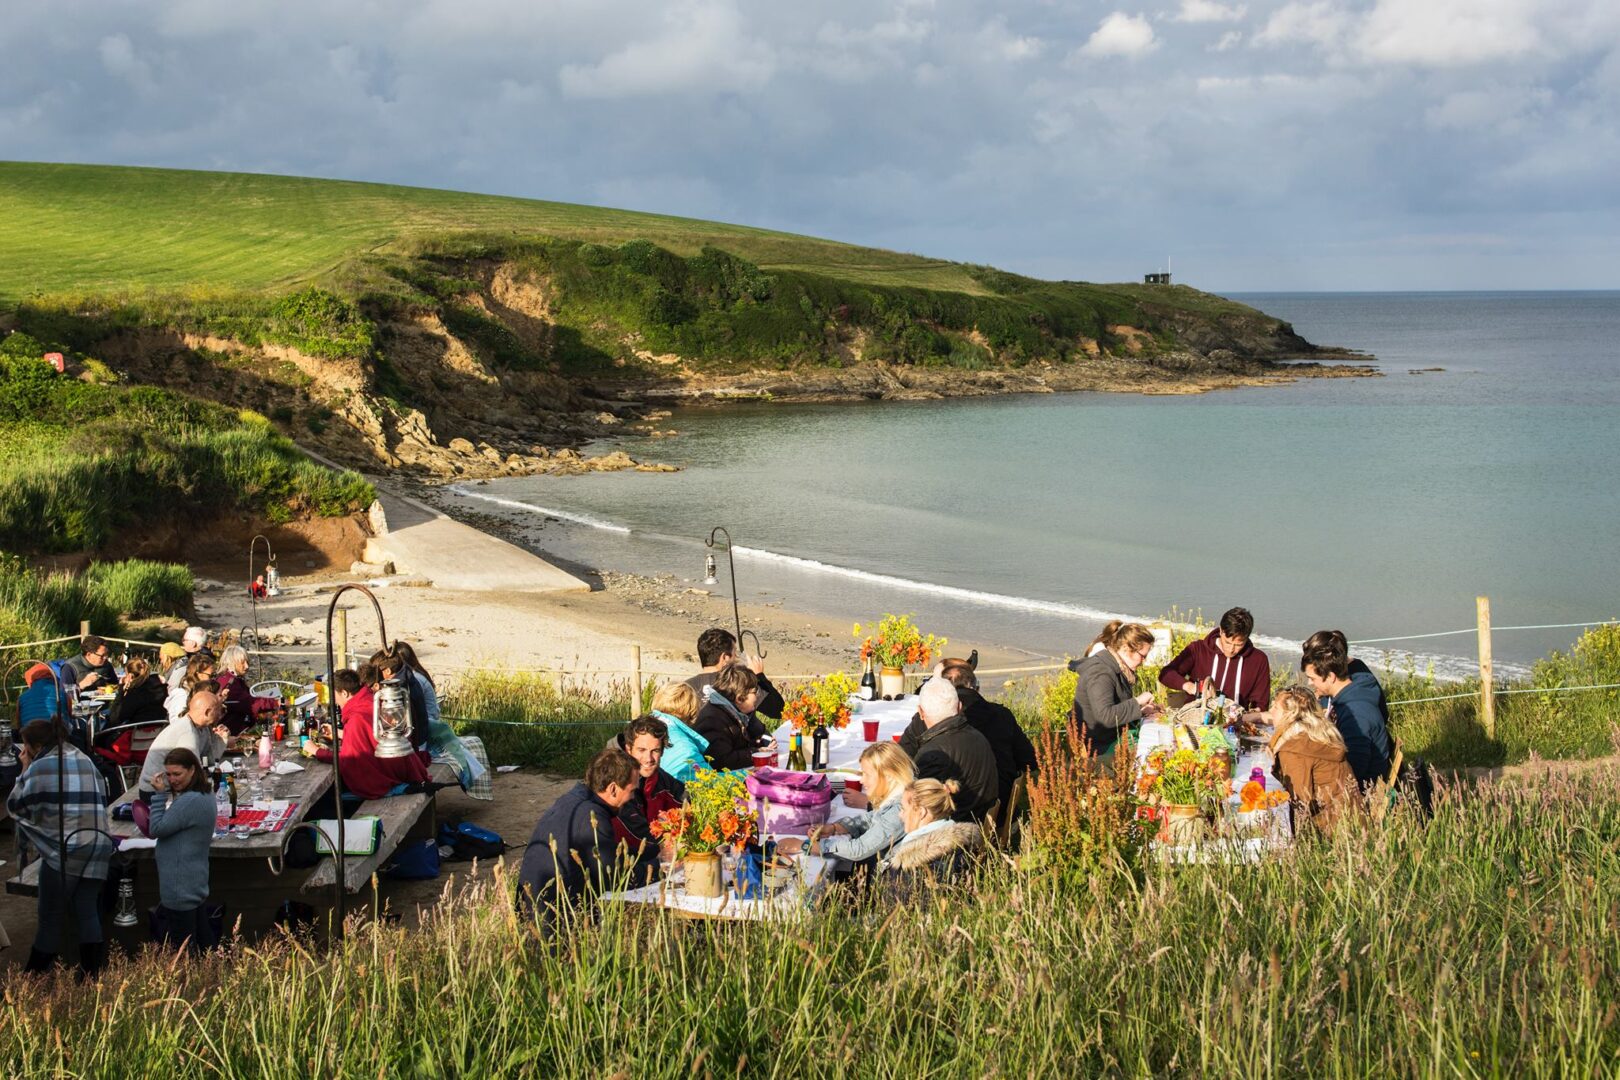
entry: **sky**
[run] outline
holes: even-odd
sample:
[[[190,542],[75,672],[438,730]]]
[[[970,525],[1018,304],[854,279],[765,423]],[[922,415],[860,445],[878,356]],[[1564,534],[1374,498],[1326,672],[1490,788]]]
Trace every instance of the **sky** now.
[[[1369,289],[1620,288],[1620,2],[1612,0],[1171,0],[1143,5],[1122,0],[390,0],[7,0],[0,45],[0,157],[271,172],[391,182],[598,204],[752,224],[1066,279],[1127,280],[1170,266],[1178,280],[1217,291]]]

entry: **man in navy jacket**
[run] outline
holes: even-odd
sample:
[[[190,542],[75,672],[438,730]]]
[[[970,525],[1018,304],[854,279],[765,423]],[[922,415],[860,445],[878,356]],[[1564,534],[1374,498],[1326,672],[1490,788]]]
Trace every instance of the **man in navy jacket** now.
[[[1393,743],[1388,731],[1388,703],[1381,686],[1366,664],[1350,660],[1344,636],[1335,630],[1316,634],[1306,645],[1302,659],[1302,670],[1311,689],[1319,696],[1345,741],[1349,765],[1359,784],[1365,788],[1388,776],[1393,754]]]
[[[612,824],[615,815],[633,795],[637,772],[636,761],[621,750],[614,748],[601,751],[588,764],[584,780],[562,796],[540,817],[522,860],[517,898],[518,912],[527,916],[538,910],[544,918],[554,917],[558,905],[610,890],[619,881],[622,870],[619,847]]]

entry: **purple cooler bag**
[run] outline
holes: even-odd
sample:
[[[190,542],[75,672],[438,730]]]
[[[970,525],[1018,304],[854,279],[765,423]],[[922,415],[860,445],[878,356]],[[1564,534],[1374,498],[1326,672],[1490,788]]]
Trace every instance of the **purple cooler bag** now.
[[[831,783],[824,774],[792,772],[762,766],[747,777],[746,784],[754,809],[760,813],[761,833],[805,835],[811,825],[823,824],[828,821],[832,796]]]

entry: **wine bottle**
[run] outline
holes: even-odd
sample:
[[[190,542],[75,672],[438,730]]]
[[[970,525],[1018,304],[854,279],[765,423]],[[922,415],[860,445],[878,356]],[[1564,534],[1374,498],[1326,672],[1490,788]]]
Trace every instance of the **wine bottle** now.
[[[788,771],[803,772],[808,771],[806,765],[802,743],[802,734],[795,733],[790,738],[790,746],[788,760]]]
[[[823,772],[829,768],[830,745],[830,736],[828,730],[824,724],[818,724],[813,734],[811,771]]]
[[[229,804],[230,820],[236,819],[238,808],[238,789],[234,777],[234,771],[226,776],[229,798]]]
[[[872,660],[869,656],[866,662],[864,671],[859,684],[858,697],[864,701],[876,700],[877,696],[877,687]]]

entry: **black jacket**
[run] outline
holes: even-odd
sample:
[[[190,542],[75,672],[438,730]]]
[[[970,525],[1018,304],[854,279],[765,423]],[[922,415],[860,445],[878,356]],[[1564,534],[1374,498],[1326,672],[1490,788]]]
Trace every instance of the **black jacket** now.
[[[554,910],[560,900],[577,901],[589,894],[610,890],[619,882],[617,844],[612,824],[615,811],[581,782],[562,795],[539,819],[522,859],[517,897],[519,914],[528,915],[537,908],[544,914]]]
[[[1077,721],[1083,726],[1096,754],[1101,755],[1112,751],[1121,730],[1142,718],[1141,706],[1134,698],[1133,689],[1112,653],[1104,649],[1079,662],[1074,706]]]
[[[748,726],[748,735],[756,743],[762,741],[772,730],[756,717],[761,715],[778,721],[785,706],[785,699],[765,675],[758,675],[758,681],[761,698]],[[705,702],[704,688],[713,684],[716,672],[701,672],[684,681],[698,694],[700,702]]]
[[[954,816],[957,821],[977,821],[987,816],[998,800],[998,779],[995,755],[987,739],[970,725],[965,716],[959,714],[924,731],[918,741],[918,749],[914,756],[915,774],[918,779],[955,779],[961,788],[955,798],[958,809]]]
[[[1010,710],[1004,706],[987,700],[976,689],[958,688],[958,697],[969,726],[981,733],[989,743],[995,758],[998,781],[997,794],[1004,808],[1008,803],[1013,785],[1019,776],[1035,769],[1035,755],[1033,745]],[[919,716],[914,716],[900,740],[900,747],[915,759],[925,727]]]
[[[140,684],[127,689],[121,688],[110,710],[106,728],[135,724],[149,724],[160,727],[166,725],[169,719],[165,706],[167,687],[162,678],[150,673]]]
[[[694,720],[692,727],[709,741],[705,756],[716,769],[740,769],[752,766],[752,752],[758,741],[737,720],[732,713],[721,705],[711,702],[703,705]]]

